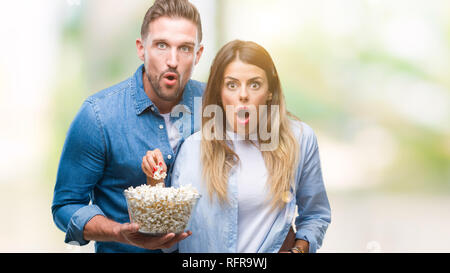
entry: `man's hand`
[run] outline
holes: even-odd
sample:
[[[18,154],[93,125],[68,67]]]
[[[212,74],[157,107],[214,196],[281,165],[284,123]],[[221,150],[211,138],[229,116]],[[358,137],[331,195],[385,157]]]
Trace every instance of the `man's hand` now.
[[[167,172],[167,167],[164,161],[163,156],[160,150],[156,149],[152,151],[148,151],[142,160],[142,164],[141,166],[144,173],[146,174],[147,178],[147,184],[154,186],[158,183],[164,182],[164,179],[158,180],[153,179],[153,175],[154,173],[158,168],[158,166],[162,167],[162,172]]]
[[[158,237],[146,235],[138,232],[140,226],[136,223],[128,223],[120,224],[101,215],[97,215],[85,224],[83,236],[85,240],[106,241],[113,241],[132,245],[143,248],[150,249],[170,248],[176,243],[186,238],[193,233],[189,231],[176,235],[175,233],[171,233]]]
[[[165,235],[157,237],[155,236],[151,236],[138,232],[140,226],[136,223],[127,223],[116,226],[115,231],[123,241],[135,246],[148,249],[153,249],[169,248],[178,242],[185,239],[193,233],[189,231],[177,235],[174,233],[169,233]]]

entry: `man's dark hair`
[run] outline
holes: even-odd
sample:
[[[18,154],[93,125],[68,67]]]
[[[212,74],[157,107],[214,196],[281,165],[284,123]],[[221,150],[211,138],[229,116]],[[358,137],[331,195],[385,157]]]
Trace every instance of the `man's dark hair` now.
[[[200,15],[197,9],[193,4],[186,0],[156,0],[146,13],[144,19],[141,29],[141,37],[143,40],[146,39],[149,31],[149,24],[158,18],[165,16],[173,18],[179,17],[184,18],[193,22],[197,27],[198,38],[199,44],[202,40],[202,31]]]

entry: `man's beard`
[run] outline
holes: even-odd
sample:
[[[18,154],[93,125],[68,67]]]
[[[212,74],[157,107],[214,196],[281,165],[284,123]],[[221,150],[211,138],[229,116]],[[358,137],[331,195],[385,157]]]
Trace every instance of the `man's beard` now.
[[[176,70],[170,69],[168,69],[162,73],[158,76],[151,77],[148,73],[149,72],[145,71],[145,74],[153,90],[157,96],[161,99],[165,101],[171,102],[172,101],[178,100],[183,91],[184,87],[185,86],[181,86],[181,78],[179,74]],[[178,88],[173,92],[168,93],[170,94],[164,94],[166,93],[162,92],[162,87],[160,83],[163,76],[163,75],[168,72],[176,73],[177,75]]]

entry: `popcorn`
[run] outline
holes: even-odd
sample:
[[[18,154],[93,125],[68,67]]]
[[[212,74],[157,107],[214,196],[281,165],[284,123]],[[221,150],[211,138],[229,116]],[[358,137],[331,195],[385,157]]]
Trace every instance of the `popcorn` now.
[[[193,208],[201,196],[195,188],[191,184],[177,188],[164,188],[162,182],[153,187],[149,185],[142,185],[135,188],[130,187],[123,192],[127,200],[128,208],[131,221],[139,224],[140,228],[140,232],[158,235],[168,233],[179,233],[183,232],[187,225]]]
[[[165,179],[167,175],[166,172],[162,172],[161,174],[162,169],[163,170],[162,166],[158,166],[157,165],[156,170],[153,175],[153,179],[156,180],[158,180]]]

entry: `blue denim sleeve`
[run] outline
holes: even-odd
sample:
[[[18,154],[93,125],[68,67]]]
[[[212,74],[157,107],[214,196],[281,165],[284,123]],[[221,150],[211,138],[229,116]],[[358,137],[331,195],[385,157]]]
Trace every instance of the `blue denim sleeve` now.
[[[58,228],[66,233],[65,242],[77,242],[81,245],[86,245],[89,241],[84,240],[83,235],[84,226],[90,219],[96,215],[104,215],[99,207],[90,203],[91,199],[91,193],[95,185],[102,177],[105,164],[105,153],[106,147],[102,129],[101,123],[96,114],[93,103],[89,101],[85,101],[77,114],[70,127],[67,134],[59,164],[52,205],[52,212],[54,221]]]
[[[319,249],[328,226],[331,222],[331,210],[323,181],[317,139],[311,128],[308,128],[306,135],[303,150],[305,148],[303,169],[300,178],[296,194],[297,203],[299,216],[296,218],[295,223],[297,229],[296,238],[305,240],[309,242],[309,252],[314,253]]]

